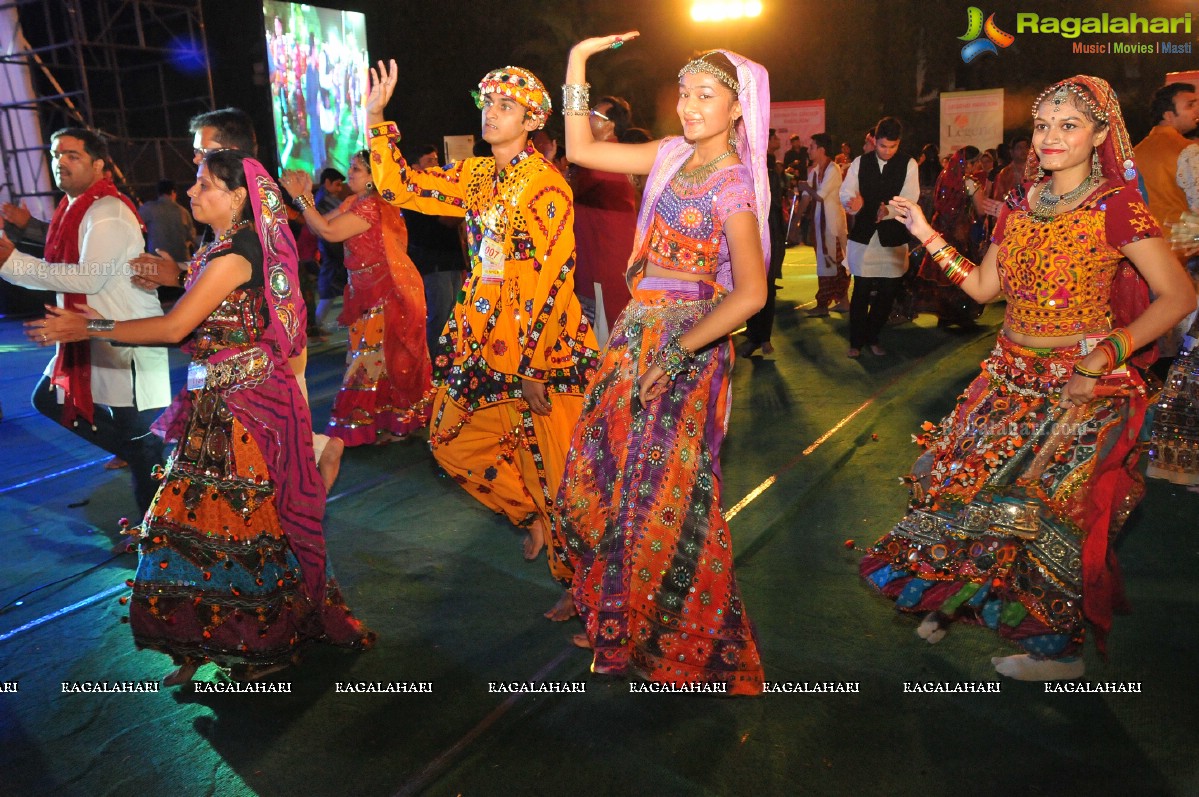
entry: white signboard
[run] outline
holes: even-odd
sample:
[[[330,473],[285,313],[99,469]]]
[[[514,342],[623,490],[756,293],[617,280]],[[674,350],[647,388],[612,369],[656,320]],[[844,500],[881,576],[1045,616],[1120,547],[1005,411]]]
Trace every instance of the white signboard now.
[[[464,160],[473,156],[475,141],[475,135],[443,136],[445,159],[444,164]]]
[[[792,135],[799,135],[801,141],[805,146],[813,134],[825,131],[825,101],[821,99],[803,101],[771,102],[770,126],[774,128],[784,148],[788,147],[788,141]]]
[[[986,89],[972,91],[942,92],[940,96],[940,153],[944,156],[966,145],[972,145],[982,150],[999,146],[1003,139],[1004,89]]]

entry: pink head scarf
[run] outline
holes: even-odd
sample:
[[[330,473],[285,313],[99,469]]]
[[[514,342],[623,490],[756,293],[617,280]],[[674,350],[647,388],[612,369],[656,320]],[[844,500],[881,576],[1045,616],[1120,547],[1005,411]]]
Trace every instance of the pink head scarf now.
[[[243,163],[253,221],[263,249],[263,270],[271,316],[271,328],[285,358],[293,358],[303,352],[306,346],[306,306],[301,296],[296,242],[288,226],[286,211],[278,185],[257,160],[247,157]]]
[[[739,141],[736,153],[750,173],[754,188],[755,208],[764,258],[763,268],[768,270],[770,259],[770,239],[768,222],[769,186],[766,162],[770,123],[770,97],[768,72],[763,66],[731,51],[717,50],[728,58],[735,67],[739,89],[737,95],[743,114],[734,127]],[[646,186],[637,226],[630,267],[636,265],[642,258],[657,201],[673,176],[692,154],[693,146],[680,136],[663,140]]]

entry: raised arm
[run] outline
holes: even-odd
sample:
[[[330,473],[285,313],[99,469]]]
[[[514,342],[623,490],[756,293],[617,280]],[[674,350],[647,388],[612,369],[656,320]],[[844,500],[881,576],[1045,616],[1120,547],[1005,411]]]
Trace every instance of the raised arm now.
[[[395,124],[384,120],[383,111],[394,91],[398,78],[396,62],[392,58],[386,68],[381,60],[377,66],[370,69],[370,82],[366,99],[372,179],[384,201],[394,205],[411,209],[427,214],[461,217],[465,215],[465,188],[460,182],[462,162],[451,164],[449,168],[420,171],[410,168],[400,150],[400,132]]]
[[[339,243],[367,231],[370,226],[366,220],[352,213],[344,213],[345,205],[323,216],[316,208],[312,194],[313,182],[310,175],[300,170],[287,170],[281,175],[280,183],[296,201],[297,207],[302,208],[302,215],[307,225],[319,237],[328,242]]]
[[[658,152],[659,141],[636,144],[595,141],[589,121],[590,107],[578,107],[563,107],[566,147],[571,162],[590,169],[621,174],[648,175]],[[587,59],[597,53],[622,46],[639,35],[638,31],[631,31],[623,34],[586,39],[575,45],[569,55],[565,81],[568,86],[582,86],[586,84],[585,69]]]

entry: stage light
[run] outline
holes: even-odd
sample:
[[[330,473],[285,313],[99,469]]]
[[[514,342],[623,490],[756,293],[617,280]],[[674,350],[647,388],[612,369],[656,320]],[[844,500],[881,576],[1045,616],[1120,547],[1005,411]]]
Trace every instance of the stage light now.
[[[691,17],[698,22],[713,22],[758,17],[762,11],[762,3],[757,0],[696,0],[691,7]]]
[[[194,39],[186,37],[173,37],[168,46],[168,60],[179,71],[189,75],[201,75],[207,71],[207,64],[202,44]]]

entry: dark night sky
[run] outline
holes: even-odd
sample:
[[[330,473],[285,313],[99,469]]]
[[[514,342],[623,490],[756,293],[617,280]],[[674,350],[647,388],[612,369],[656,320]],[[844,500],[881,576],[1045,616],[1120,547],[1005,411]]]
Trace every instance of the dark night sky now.
[[[400,123],[407,143],[439,143],[444,134],[478,133],[478,115],[468,94],[487,70],[512,63],[530,68],[550,86],[556,106],[569,46],[582,37],[640,29],[642,37],[619,51],[593,57],[589,74],[593,96],[609,93],[626,96],[634,106],[634,122],[661,135],[679,130],[672,103],[677,70],[694,51],[720,46],[740,51],[769,68],[774,100],[826,99],[828,132],[858,147],[863,132],[884,114],[898,115],[910,128],[905,143],[911,150],[938,138],[937,93],[942,90],[1003,87],[1006,91],[1005,125],[1009,133],[1028,128],[1030,100],[1046,85],[1078,71],[1110,79],[1119,94],[1135,142],[1148,130],[1147,97],[1168,72],[1199,67],[1197,55],[1072,55],[1070,40],[1048,34],[1019,34],[1010,48],[965,65],[960,56],[967,6],[984,0],[956,0],[938,4],[910,0],[841,0],[833,4],[806,0],[763,0],[763,16],[739,23],[701,24],[689,19],[690,0],[436,0],[321,0],[319,5],[365,12],[371,56],[397,59],[402,78],[388,115]],[[202,0],[218,107],[231,104],[250,110],[263,137],[272,131],[261,5],[254,0]],[[1100,13],[1175,16],[1190,11],[1195,17],[1190,36],[1128,35],[1125,40],[1151,41],[1164,38],[1199,43],[1199,2],[1195,0],[1107,0],[1083,3],[1070,0],[993,0],[982,9],[1013,34],[1016,11],[1062,16]],[[263,160],[272,159],[273,143],[264,139]],[[1121,37],[1085,36],[1079,42]],[[562,124],[555,114],[550,129]]]

